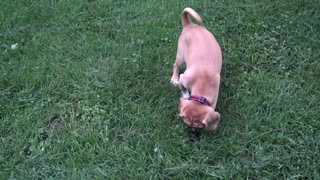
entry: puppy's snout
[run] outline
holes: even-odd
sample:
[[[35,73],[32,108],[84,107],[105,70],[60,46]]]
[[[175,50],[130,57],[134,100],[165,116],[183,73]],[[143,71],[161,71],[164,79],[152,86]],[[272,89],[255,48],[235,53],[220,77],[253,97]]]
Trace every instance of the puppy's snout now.
[[[203,128],[200,128],[188,127],[188,133],[191,140],[191,141],[196,142],[196,141],[200,141],[201,131]]]
[[[189,127],[189,131],[192,133],[196,133],[201,131],[201,128],[199,128]]]

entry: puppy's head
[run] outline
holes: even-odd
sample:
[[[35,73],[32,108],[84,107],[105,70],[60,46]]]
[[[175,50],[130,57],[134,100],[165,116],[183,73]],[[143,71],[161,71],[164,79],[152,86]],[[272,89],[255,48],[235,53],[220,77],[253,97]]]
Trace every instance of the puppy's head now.
[[[180,99],[180,103],[179,107],[180,117],[182,117],[184,121],[190,128],[201,129],[203,128],[208,131],[214,131],[218,126],[220,119],[220,115],[217,111],[216,113],[213,108],[209,106],[204,105],[194,101],[181,98]]]

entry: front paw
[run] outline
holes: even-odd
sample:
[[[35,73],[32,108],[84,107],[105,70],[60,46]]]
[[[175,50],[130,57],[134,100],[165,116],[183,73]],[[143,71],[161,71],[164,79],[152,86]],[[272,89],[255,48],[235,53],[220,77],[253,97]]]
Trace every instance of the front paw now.
[[[173,84],[175,86],[179,86],[179,81],[176,79],[171,79],[171,84]]]
[[[190,95],[191,94],[187,91],[183,92],[182,93],[182,98],[187,99],[189,99]]]

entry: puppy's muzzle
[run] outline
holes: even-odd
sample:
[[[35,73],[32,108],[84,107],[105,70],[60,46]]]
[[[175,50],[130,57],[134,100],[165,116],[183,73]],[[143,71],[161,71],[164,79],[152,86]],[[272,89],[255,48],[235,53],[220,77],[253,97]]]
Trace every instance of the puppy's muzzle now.
[[[194,142],[200,141],[201,132],[203,128],[200,128],[188,127],[188,133],[191,141]]]

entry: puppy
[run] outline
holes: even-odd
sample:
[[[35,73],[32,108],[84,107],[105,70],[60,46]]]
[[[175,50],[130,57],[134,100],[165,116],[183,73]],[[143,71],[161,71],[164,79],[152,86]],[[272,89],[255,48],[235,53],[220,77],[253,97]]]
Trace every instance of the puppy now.
[[[180,115],[189,128],[197,129],[201,129],[203,128],[208,131],[213,131],[217,129],[220,119],[220,114],[214,110],[217,104],[220,82],[220,74],[222,63],[222,56],[220,47],[213,35],[204,27],[202,25],[202,19],[193,9],[186,7],[182,13],[182,21],[183,29],[178,41],[178,45],[175,63],[174,64],[173,73],[171,79],[171,83],[180,87],[182,94],[179,107]],[[186,63],[186,69],[184,73],[179,75],[179,68],[184,63]],[[189,14],[197,21],[199,25],[192,23],[189,17]]]

